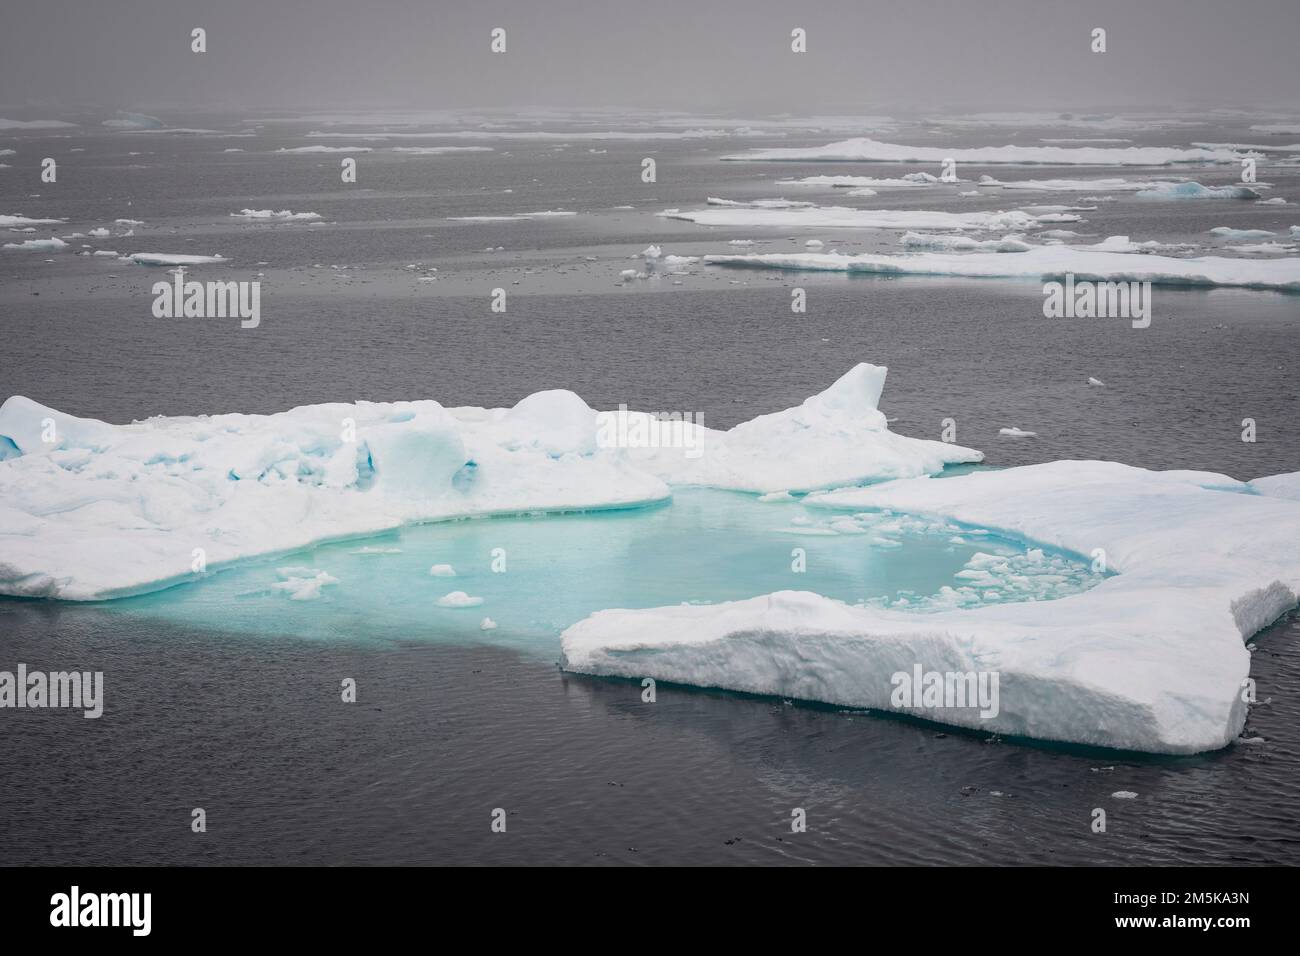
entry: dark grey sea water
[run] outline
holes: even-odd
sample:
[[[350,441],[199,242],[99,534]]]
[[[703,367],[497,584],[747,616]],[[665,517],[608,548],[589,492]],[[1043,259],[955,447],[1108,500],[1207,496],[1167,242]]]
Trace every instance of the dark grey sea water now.
[[[1243,479],[1300,469],[1300,385],[1295,374],[1300,297],[1263,292],[1158,289],[1149,330],[1113,320],[1047,321],[1035,283],[790,275],[698,269],[680,280],[621,284],[617,276],[650,241],[675,254],[729,251],[730,238],[771,239],[760,251],[795,249],[784,230],[712,230],[652,216],[665,207],[775,196],[887,208],[953,208],[924,190],[866,200],[772,186],[772,179],[829,172],[887,176],[915,167],[720,164],[716,155],[752,146],[828,142],[846,134],[813,132],[773,140],[487,141],[494,153],[439,156],[361,154],[359,189],[339,184],[337,155],[284,155],[315,127],[268,124],[252,136],[16,134],[0,143],[18,152],[0,172],[0,213],[68,219],[37,235],[66,235],[127,218],[143,220],[133,236],[70,240],[100,249],[225,255],[231,263],[194,269],[194,278],[263,278],[262,328],[242,332],[234,321],[153,319],[149,286],[167,272],[67,252],[0,252],[0,398],[19,393],[71,413],[122,422],[151,415],[274,410],[327,400],[436,398],[446,404],[507,405],[540,388],[571,387],[593,405],[697,410],[715,428],[799,403],[860,360],[891,367],[882,406],[902,434],[937,438],[943,417],[957,418],[959,439],[999,466],[1074,457],[1221,471]],[[323,643],[304,634],[201,631],[103,607],[0,600],[0,667],[90,668],[111,675],[111,713],[93,722],[71,713],[0,712],[0,859],[7,863],[504,863],[1299,863],[1300,625],[1293,617],[1259,634],[1252,673],[1266,702],[1252,709],[1247,734],[1264,740],[1193,758],[1156,758],[998,740],[909,721],[697,689],[662,687],[655,707],[641,705],[639,685],[564,675],[547,659],[490,646],[412,639]],[[1120,202],[1089,212],[1081,233],[1207,244],[1214,225],[1284,230],[1298,220],[1291,205]],[[1243,126],[1123,134],[1149,145],[1257,141]],[[245,207],[320,212],[324,227],[247,225],[228,216]],[[949,133],[942,141],[979,145],[1074,134],[1057,129]],[[447,217],[559,209],[581,215],[511,223],[449,224]],[[822,235],[846,251],[894,248],[896,234]],[[1262,170],[1275,195],[1300,200],[1295,166]],[[1020,177],[1156,175],[1157,171],[1032,169]],[[981,200],[972,209],[1079,200],[1068,194]],[[39,183],[36,157],[60,157],[58,185]],[[360,704],[338,706],[339,677],[358,677]],[[1232,182],[1235,170],[1179,171],[1209,185]],[[788,287],[809,288],[808,314],[790,314]],[[489,311],[488,292],[501,285],[511,294],[506,315]],[[661,182],[639,183],[639,160],[656,156]],[[252,124],[214,116],[183,124],[240,130]],[[808,834],[790,834],[791,808],[808,810]],[[508,834],[489,832],[492,808],[509,810]],[[1095,806],[1111,814],[1106,835],[1088,830]],[[1001,426],[1037,431],[1029,442],[997,438]],[[191,808],[206,808],[208,833],[190,833]],[[1244,417],[1258,421],[1258,442],[1240,441]]]

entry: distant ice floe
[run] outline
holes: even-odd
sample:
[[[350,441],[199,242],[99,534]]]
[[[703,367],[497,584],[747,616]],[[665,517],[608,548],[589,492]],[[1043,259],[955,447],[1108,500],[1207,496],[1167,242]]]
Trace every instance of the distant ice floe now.
[[[868,228],[930,230],[934,229],[1021,230],[1031,228],[1041,218],[1024,211],[987,211],[955,212],[917,210],[885,210],[832,206],[800,206],[792,208],[769,208],[718,206],[697,210],[668,210],[658,213],[660,217],[683,220],[706,226],[804,228]]]
[[[1061,245],[1039,246],[1013,256],[987,252],[957,253],[925,252],[907,255],[790,253],[706,255],[703,262],[710,265],[808,271],[855,272],[888,275],[915,275],[999,278],[1056,279],[1071,273],[1077,278],[1110,281],[1150,281],[1155,284],[1234,287],[1293,291],[1300,290],[1300,257],[1265,261],[1211,256],[1192,258],[1175,258],[1156,255],[1135,256],[1126,252],[1105,251]]]
[[[998,433],[1000,437],[1014,438],[1018,439],[1036,437],[1036,432],[1022,429],[1018,427],[1013,426],[1000,428]]]
[[[295,213],[287,209],[278,211],[269,209],[258,210],[249,208],[245,208],[236,213],[230,213],[231,217],[245,220],[254,221],[290,222],[301,221],[318,221],[322,218],[319,213],[309,212]]]
[[[222,263],[229,260],[219,255],[197,255],[141,252],[129,254],[126,258],[139,265],[154,266],[177,266]]]
[[[648,433],[649,413],[596,412],[571,391],[536,392],[509,409],[446,408],[433,401],[315,405],[273,415],[236,414],[152,419],[119,426],[67,415],[16,395],[0,406],[0,594],[87,601],[139,593],[193,579],[193,548],[203,548],[209,570],[237,560],[307,547],[318,542],[393,530],[409,523],[483,515],[632,507],[667,500],[673,485],[707,486],[754,492],[821,489],[887,478],[937,473],[948,464],[982,460],[975,449],[894,434],[877,407],[887,369],[862,363],[797,407],[765,415],[722,432],[688,420],[670,423],[674,440],[652,447],[618,439],[621,414],[625,434]],[[356,441],[343,440],[340,423],[355,422]],[[55,423],[56,442],[45,441],[47,419]]]
[[[47,239],[34,239],[13,243],[4,243],[3,248],[7,250],[40,252],[45,251],[58,251],[67,248],[68,243],[56,237],[51,237]]]
[[[1208,187],[1196,182],[1183,182],[1179,183],[1156,183],[1135,193],[1135,197],[1139,199],[1178,200],[1223,199],[1261,199],[1261,194],[1258,190],[1242,185],[1232,185]]]
[[[103,121],[102,126],[110,128],[128,130],[161,130],[167,125],[159,118],[141,113],[119,112],[116,117]]]
[[[55,120],[16,120],[0,118],[0,130],[40,130],[64,128],[72,128],[78,124]]]
[[[1004,181],[985,175],[979,178],[979,186],[989,188],[1000,188],[1006,190],[1042,191],[1047,192],[1091,192],[1098,191],[1107,192],[1136,191],[1148,188],[1156,184],[1119,178],[1081,179],[1059,179]]]
[[[1161,166],[1186,163],[1237,163],[1245,154],[1223,149],[1156,147],[1028,147],[1014,146],[962,148],[948,147],[920,147],[889,144],[866,138],[854,138],[818,147],[793,147],[752,150],[748,153],[723,156],[722,160],[739,161],[861,162],[913,162],[939,164],[950,158],[960,163],[990,164],[1130,166]]]
[[[1233,240],[1241,240],[1258,239],[1274,237],[1278,234],[1270,230],[1254,229],[1240,229],[1225,226],[1211,228],[1210,233],[1221,238]]]
[[[1274,124],[1254,125],[1250,127],[1250,131],[1270,134],[1287,135],[1300,135],[1300,124],[1290,123],[1276,123]]]
[[[373,151],[373,147],[365,146],[337,146],[311,145],[309,146],[280,148],[274,151],[281,154],[309,154],[332,153],[367,153]]]
[[[391,152],[415,155],[450,155],[468,153],[494,152],[494,147],[472,146],[419,146],[399,147],[391,147]]]
[[[1279,476],[1245,485],[1225,475],[1184,471],[1153,472],[1108,461],[1064,461],[937,479],[908,479],[808,497],[808,506],[840,512],[909,515],[983,529],[1079,556],[1102,556],[1113,575],[1070,597],[921,613],[849,604],[805,591],[786,591],[727,603],[597,612],[564,631],[561,666],[572,672],[665,681],[889,711],[896,672],[997,673],[1000,679],[998,714],[981,717],[977,707],[914,707],[905,712],[936,721],[1006,735],[1158,753],[1196,753],[1226,747],[1241,733],[1246,715],[1241,689],[1251,669],[1245,639],[1296,605],[1300,584],[1300,475]]]
[[[800,186],[842,188],[857,190],[863,190],[862,195],[872,195],[875,188],[903,188],[933,185],[942,182],[937,176],[924,172],[913,172],[897,178],[879,178],[867,176],[847,175],[838,176],[818,175],[794,179],[776,180],[776,186]]]
[[[58,224],[64,223],[66,220],[61,219],[43,218],[32,218],[21,215],[0,215],[0,227],[28,226]]]
[[[783,198],[746,201],[731,200],[714,197],[707,197],[705,202],[709,205],[725,207],[739,208],[776,209],[803,208],[815,206],[813,202],[787,200]]]

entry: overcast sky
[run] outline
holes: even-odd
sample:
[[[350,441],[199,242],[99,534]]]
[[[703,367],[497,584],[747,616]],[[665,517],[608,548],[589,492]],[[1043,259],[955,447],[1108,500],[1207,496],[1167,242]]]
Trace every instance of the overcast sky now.
[[[631,106],[739,114],[1113,108],[1172,105],[1300,108],[1300,0],[823,0],[799,3],[770,0],[60,0],[5,0],[0,19],[0,103],[9,108],[165,109],[170,108],[419,108]],[[1107,28],[1109,50],[1101,55],[1088,51],[1092,27]],[[489,53],[489,30],[507,29],[508,53]],[[190,52],[191,28],[207,29],[208,53]],[[807,30],[808,53],[790,52],[790,30]]]

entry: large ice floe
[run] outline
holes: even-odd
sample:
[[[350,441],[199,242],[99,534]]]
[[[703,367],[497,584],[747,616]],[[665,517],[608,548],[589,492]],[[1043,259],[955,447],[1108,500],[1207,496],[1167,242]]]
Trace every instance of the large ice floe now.
[[[864,228],[920,230],[936,229],[1021,230],[1031,228],[1041,221],[1039,216],[1021,210],[956,212],[917,210],[886,210],[831,206],[800,205],[786,208],[771,208],[752,206],[716,206],[695,210],[672,209],[659,213],[661,217],[682,220],[705,226],[722,226],[742,228],[774,227],[787,228]]]
[[[952,276],[956,277],[1057,279],[1072,273],[1077,279],[1105,281],[1149,281],[1155,284],[1232,287],[1300,291],[1300,257],[1260,260],[1213,256],[1178,258],[1156,255],[1133,256],[1130,252],[1059,245],[1036,247],[1009,256],[996,251],[956,252],[923,252],[903,255],[815,253],[721,254],[704,256],[706,265],[805,271],[822,271],[893,275]]]
[[[867,138],[854,138],[817,147],[792,147],[761,149],[721,157],[731,161],[864,162],[914,162],[940,164],[949,158],[959,163],[986,164],[1085,165],[1108,166],[1161,166],[1186,163],[1235,163],[1248,154],[1229,149],[1158,147],[1107,147],[1013,146],[962,148],[946,146],[908,146],[881,142]]]
[[[69,416],[17,395],[0,405],[0,594],[80,600],[121,597],[196,579],[196,570],[422,522],[480,515],[634,507],[668,499],[671,485],[699,485],[753,492],[804,491],[941,471],[947,464],[982,460],[979,451],[892,433],[877,406],[887,370],[863,363],[796,408],[756,418],[723,432],[694,421],[655,421],[646,412],[595,412],[570,390],[539,391],[507,409],[446,408],[434,401],[314,405],[277,414],[155,418],[120,426]]]
[[[1225,747],[1240,733],[1245,719],[1250,656],[1244,640],[1296,605],[1300,584],[1300,506],[1297,476],[1281,476],[1247,485],[1220,474],[1181,471],[1155,472],[1110,462],[1063,461],[941,479],[908,479],[808,496],[813,508],[938,518],[1105,562],[1116,573],[1084,592],[1061,598],[923,613],[841,602],[806,591],[785,591],[725,604],[600,611],[565,630],[562,664],[574,672],[676,682],[912,714],[1001,734],[1159,753],[1193,753]],[[998,674],[1000,703],[991,717],[976,707],[894,706],[895,674]]]

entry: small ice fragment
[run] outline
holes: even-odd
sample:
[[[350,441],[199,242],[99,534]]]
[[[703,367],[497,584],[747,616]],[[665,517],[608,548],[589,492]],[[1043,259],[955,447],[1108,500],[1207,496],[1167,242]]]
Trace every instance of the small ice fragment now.
[[[430,568],[429,573],[432,576],[438,576],[443,577],[456,576],[456,572],[451,564],[435,564]]]
[[[463,591],[452,591],[440,598],[436,602],[438,606],[448,608],[466,608],[481,605],[484,601],[483,597],[471,596]]]

